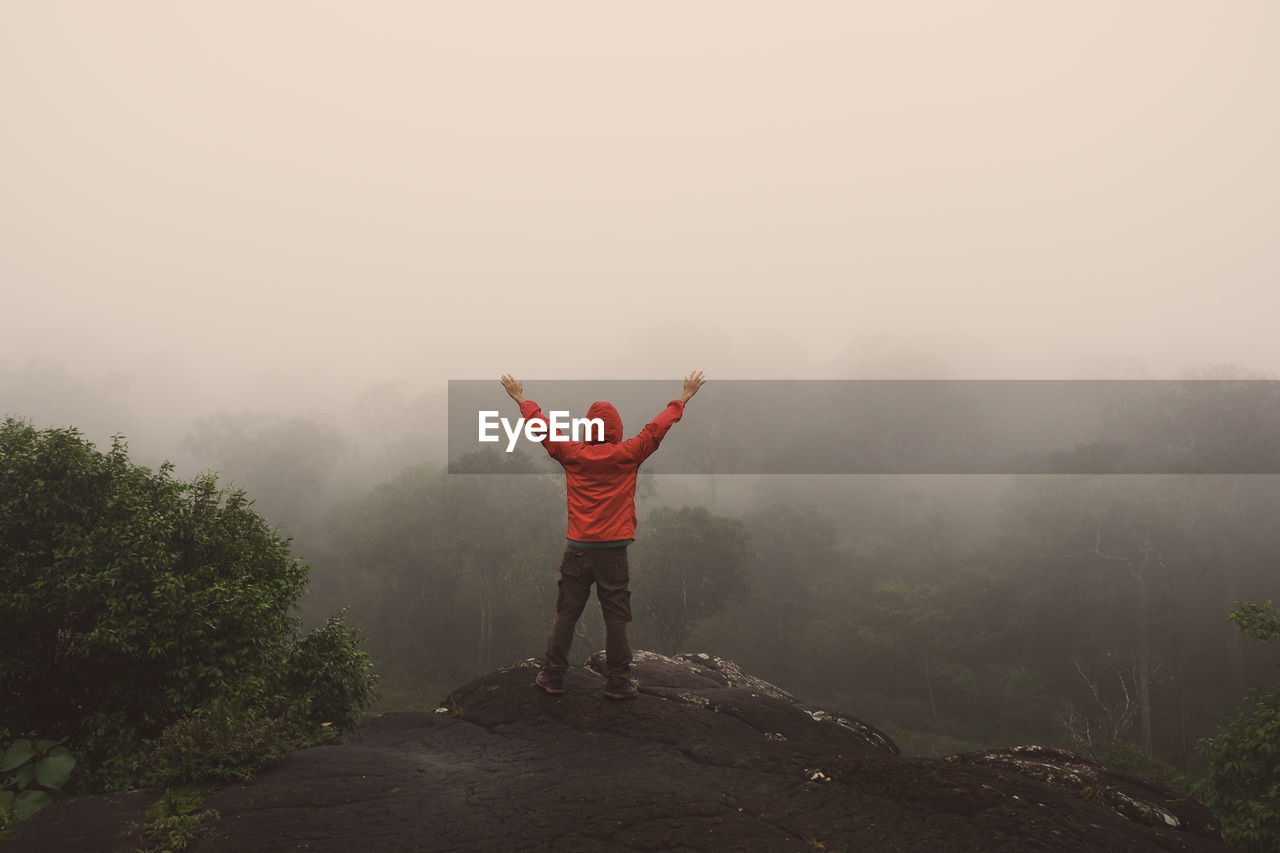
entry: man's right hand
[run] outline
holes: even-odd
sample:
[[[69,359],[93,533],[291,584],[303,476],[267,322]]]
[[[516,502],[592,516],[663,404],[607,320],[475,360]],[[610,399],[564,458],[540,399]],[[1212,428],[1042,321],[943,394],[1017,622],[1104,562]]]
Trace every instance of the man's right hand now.
[[[683,392],[680,398],[682,403],[686,403],[691,397],[695,395],[701,386],[706,382],[704,371],[696,371],[691,373],[684,379],[683,386]]]

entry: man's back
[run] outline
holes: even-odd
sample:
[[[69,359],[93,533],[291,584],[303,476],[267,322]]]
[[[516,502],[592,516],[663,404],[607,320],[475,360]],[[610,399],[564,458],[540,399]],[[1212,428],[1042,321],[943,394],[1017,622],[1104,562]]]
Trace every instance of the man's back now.
[[[599,418],[604,424],[604,441],[595,443],[551,441],[549,434],[542,442],[548,453],[562,465],[565,471],[568,514],[568,540],[580,543],[627,542],[635,539],[636,519],[634,499],[640,465],[655,451],[670,428],[682,418],[685,399],[675,399],[634,438],[622,441],[622,421],[610,403],[594,402],[588,411],[588,418]],[[546,420],[537,404],[529,399],[520,403],[521,414],[527,421]]]

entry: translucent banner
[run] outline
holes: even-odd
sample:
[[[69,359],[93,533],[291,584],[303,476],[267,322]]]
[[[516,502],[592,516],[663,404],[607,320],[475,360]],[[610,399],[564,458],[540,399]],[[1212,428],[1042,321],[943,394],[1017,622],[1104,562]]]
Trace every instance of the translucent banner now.
[[[1280,380],[716,380],[712,379],[699,391],[643,470],[663,474],[1280,474]],[[547,470],[546,452],[497,378],[449,381],[448,446],[450,473],[519,473],[503,461],[520,455],[537,461],[536,470]],[[681,380],[527,380],[523,391],[555,425],[556,438],[587,440],[587,409],[593,401],[611,401],[622,417],[625,439],[635,435],[681,393]]]

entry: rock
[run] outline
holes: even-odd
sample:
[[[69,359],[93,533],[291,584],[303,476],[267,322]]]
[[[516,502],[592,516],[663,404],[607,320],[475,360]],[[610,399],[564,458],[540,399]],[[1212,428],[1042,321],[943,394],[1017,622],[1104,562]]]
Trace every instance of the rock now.
[[[1063,749],[1041,746],[1020,746],[1007,749],[981,751],[949,756],[947,760],[1005,768],[1044,782],[1074,795],[1103,805],[1129,820],[1152,827],[1177,829],[1207,838],[1218,839],[1217,821],[1206,807],[1167,787],[1111,771],[1091,760]]]
[[[1226,851],[1203,810],[1191,803],[1168,803],[1168,791],[1107,772],[1077,755],[1041,747],[968,754],[944,760],[904,758],[888,736],[855,717],[810,706],[728,661],[708,655],[663,656],[640,651],[635,666],[641,696],[623,703],[603,698],[600,654],[566,674],[566,695],[550,697],[531,684],[538,665],[532,659],[503,668],[454,691],[434,713],[396,713],[370,719],[332,744],[298,752],[247,784],[228,786],[205,803],[223,815],[212,835],[189,846],[191,853],[243,853],[303,849],[314,851],[791,851]],[[24,827],[4,852],[113,849],[85,845],[84,798],[54,805]],[[56,846],[74,830],[80,846]]]
[[[16,826],[15,839],[6,843],[0,833],[0,849],[8,853],[20,851],[47,853],[131,853],[139,848],[139,840],[128,837],[126,830],[130,823],[144,821],[146,809],[162,795],[162,789],[150,788],[126,792],[82,797],[57,802],[37,813],[29,823]]]

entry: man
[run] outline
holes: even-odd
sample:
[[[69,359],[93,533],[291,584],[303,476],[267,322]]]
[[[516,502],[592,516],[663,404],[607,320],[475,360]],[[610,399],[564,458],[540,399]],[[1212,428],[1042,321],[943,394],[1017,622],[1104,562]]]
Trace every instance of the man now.
[[[627,547],[635,540],[636,520],[634,501],[639,467],[657,448],[669,429],[682,417],[684,406],[705,382],[703,371],[695,371],[683,380],[683,393],[634,437],[624,442],[621,418],[612,404],[598,401],[588,408],[588,418],[603,420],[604,439],[588,442],[551,441],[549,428],[543,444],[550,456],[563,466],[566,478],[568,514],[567,546],[561,564],[556,614],[548,636],[543,665],[534,683],[549,694],[561,695],[576,623],[590,596],[590,586],[595,583],[606,630],[606,698],[633,699],[639,692],[631,676],[632,653],[626,627],[631,618]],[[547,420],[536,403],[523,397],[523,385],[508,374],[501,377],[502,385],[519,406],[526,423]]]

